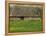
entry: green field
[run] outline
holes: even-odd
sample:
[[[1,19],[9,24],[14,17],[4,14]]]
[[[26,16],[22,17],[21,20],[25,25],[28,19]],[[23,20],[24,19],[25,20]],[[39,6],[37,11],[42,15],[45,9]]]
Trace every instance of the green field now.
[[[9,28],[9,32],[41,32],[43,27],[42,22],[41,24],[41,20],[10,20]]]

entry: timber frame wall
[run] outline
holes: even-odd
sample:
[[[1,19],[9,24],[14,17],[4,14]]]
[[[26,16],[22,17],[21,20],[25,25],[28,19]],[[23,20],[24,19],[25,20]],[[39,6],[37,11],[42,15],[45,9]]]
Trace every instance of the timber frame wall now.
[[[8,26],[9,20],[9,3],[16,3],[16,1],[5,1],[5,35],[7,36],[11,36],[11,35],[15,36],[13,35],[24,34],[30,34],[41,33],[45,32],[45,6],[43,5],[45,5],[43,1],[43,3],[39,2],[31,2],[29,3],[34,4],[38,5],[38,4],[42,5],[43,9],[43,11],[41,15],[42,16],[42,20],[43,28],[43,32],[26,32],[22,33],[24,32],[16,33],[8,33],[8,28],[9,30]],[[26,2],[20,1],[22,4],[22,2],[24,3]]]

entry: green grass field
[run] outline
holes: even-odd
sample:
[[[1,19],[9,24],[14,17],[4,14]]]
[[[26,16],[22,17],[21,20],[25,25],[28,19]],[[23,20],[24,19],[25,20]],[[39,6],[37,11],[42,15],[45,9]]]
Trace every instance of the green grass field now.
[[[43,27],[43,26],[40,20],[10,20],[10,24],[8,25],[10,25],[9,30],[9,32],[41,32]]]

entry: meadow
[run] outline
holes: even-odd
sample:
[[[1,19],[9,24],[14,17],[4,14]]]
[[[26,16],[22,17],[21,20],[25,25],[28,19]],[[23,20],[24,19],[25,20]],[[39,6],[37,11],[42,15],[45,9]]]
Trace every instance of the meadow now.
[[[9,28],[9,32],[41,32],[43,27],[43,23],[42,25],[41,20],[10,20]]]

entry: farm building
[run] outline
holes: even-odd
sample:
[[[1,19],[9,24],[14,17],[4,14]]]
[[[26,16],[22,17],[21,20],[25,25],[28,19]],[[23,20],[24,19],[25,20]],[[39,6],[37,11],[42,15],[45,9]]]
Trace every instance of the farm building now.
[[[20,18],[24,19],[22,18],[26,19],[25,18],[31,19],[32,17],[37,18],[37,17],[41,17],[42,13],[42,9],[43,10],[41,5],[29,5],[25,4],[27,5],[21,4],[23,5],[19,4],[10,4],[10,16],[13,17],[17,17],[14,19],[19,18],[20,20]]]

